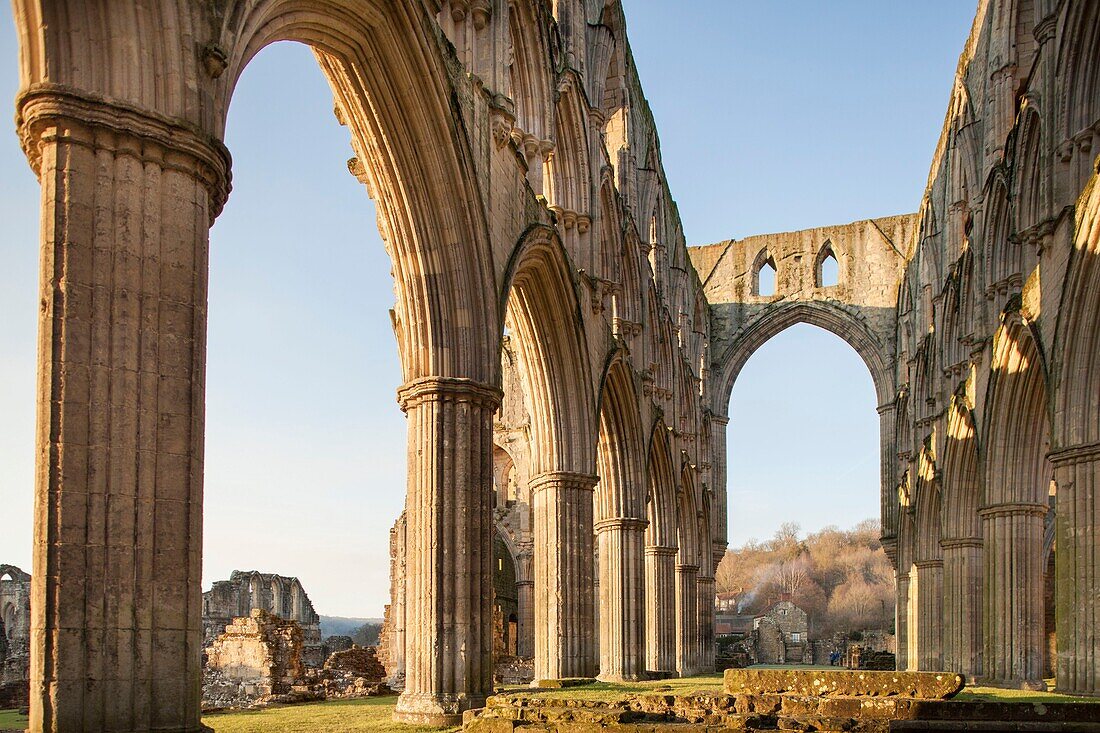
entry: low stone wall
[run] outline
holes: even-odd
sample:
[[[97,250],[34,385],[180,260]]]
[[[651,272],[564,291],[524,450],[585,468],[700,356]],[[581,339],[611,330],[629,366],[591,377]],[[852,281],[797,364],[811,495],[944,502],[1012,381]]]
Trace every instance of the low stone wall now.
[[[353,647],[332,654],[324,664],[324,669],[340,670],[352,673],[375,684],[381,683],[386,676],[386,670],[378,658],[375,647]]]
[[[684,694],[644,694],[607,701],[519,694],[490,696],[485,709],[466,713],[464,730],[479,733],[545,732],[584,733],[612,730],[622,733],[659,733],[665,731],[704,731],[708,733],[751,731],[782,731],[854,733],[889,733],[905,731],[969,731],[1035,733],[1100,733],[1100,703],[1002,703],[926,700],[896,696],[842,697],[799,696],[791,693],[730,695],[725,693],[703,691]]]
[[[725,672],[725,691],[700,691],[685,693],[644,693],[603,700],[570,698],[564,690],[561,694],[520,693],[490,697],[484,710],[470,712],[464,717],[465,729],[481,733],[556,731],[575,733],[611,729],[636,733],[681,730],[717,732],[742,731],[781,731],[855,733],[890,733],[894,731],[1010,731],[1100,733],[1100,703],[1008,703],[960,702],[950,699],[963,688],[962,675],[934,673],[868,672],[839,670],[776,670],[744,669]]]
[[[890,697],[904,697],[920,699],[949,699],[963,689],[966,679],[960,674],[942,672],[917,672],[826,670],[750,669],[729,669],[724,672],[724,689],[731,694],[775,694],[790,693],[813,696]]]

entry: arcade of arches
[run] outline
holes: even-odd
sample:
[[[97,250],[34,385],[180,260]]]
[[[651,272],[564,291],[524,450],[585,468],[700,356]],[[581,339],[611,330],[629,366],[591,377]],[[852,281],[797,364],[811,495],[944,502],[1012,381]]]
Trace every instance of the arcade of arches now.
[[[917,214],[689,249],[664,177],[657,135],[629,50],[619,0],[252,0],[113,2],[14,0],[23,88],[16,101],[18,134],[43,190],[35,542],[31,630],[31,730],[199,731],[202,491],[208,229],[229,196],[231,159],[221,141],[234,84],[251,58],[270,42],[295,41],[311,45],[352,139],[351,170],[375,202],[395,281],[394,327],[405,383],[397,395],[408,421],[408,501],[392,542],[398,559],[391,611],[405,682],[396,717],[409,722],[450,722],[492,690],[493,616],[506,603],[516,651],[532,654],[538,678],[687,674],[712,667],[713,570],[726,545],[725,426],[732,382],[755,347],[792,322],[819,324],[849,341],[865,360],[875,382],[881,419],[883,540],[898,571],[900,665],[924,669],[950,668],[1000,684],[1035,686],[1050,664],[1061,690],[1100,694],[1098,486],[1100,482],[1100,200],[1095,139],[1100,133],[1100,5],[1090,0],[982,0],[959,66],[925,194]],[[516,593],[494,605],[494,570],[509,555]],[[774,269],[774,294],[759,295],[763,267]]]

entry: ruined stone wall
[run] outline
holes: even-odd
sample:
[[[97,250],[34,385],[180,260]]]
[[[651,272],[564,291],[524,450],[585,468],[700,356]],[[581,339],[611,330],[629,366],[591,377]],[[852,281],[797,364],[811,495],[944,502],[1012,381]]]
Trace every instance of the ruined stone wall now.
[[[31,577],[17,567],[9,565],[0,565],[0,707],[23,707],[27,701],[30,660],[30,621]]]
[[[297,578],[253,571],[234,570],[228,580],[214,582],[211,589],[203,593],[203,621],[204,639],[207,644],[224,632],[226,625],[238,617],[249,616],[253,610],[262,610],[279,618],[297,621],[302,631],[304,643],[308,646],[320,647],[321,641],[320,618]]]
[[[305,675],[305,666],[302,662],[303,634],[297,621],[283,619],[261,609],[254,609],[249,616],[234,619],[205,651],[207,667],[227,679],[254,686],[260,695],[282,694]]]

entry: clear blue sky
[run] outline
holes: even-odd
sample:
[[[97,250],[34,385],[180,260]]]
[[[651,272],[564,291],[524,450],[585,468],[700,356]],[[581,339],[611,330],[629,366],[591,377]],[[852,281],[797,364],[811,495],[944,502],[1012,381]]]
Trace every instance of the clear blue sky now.
[[[204,586],[240,567],[298,575],[322,614],[379,616],[388,596],[388,528],[401,509],[404,494],[405,426],[393,396],[400,378],[387,311],[394,301],[389,266],[375,227],[374,206],[346,169],[348,135],[331,114],[332,98],[307,48],[284,43],[265,50],[246,72],[234,100],[226,139],[235,160],[233,194],[211,236]],[[625,0],[633,50],[660,129],[664,163],[691,244],[916,210],[945,110],[954,70],[975,7],[966,0],[787,2]],[[778,335],[747,363],[732,397],[730,434],[731,542],[770,535],[782,521],[795,520],[808,530],[877,515],[877,423],[871,379],[854,351],[832,335],[805,325]],[[9,125],[0,138],[0,532],[0,561],[30,567],[38,240],[38,188]],[[9,5],[0,3],[0,99],[13,100],[17,87],[16,46]]]

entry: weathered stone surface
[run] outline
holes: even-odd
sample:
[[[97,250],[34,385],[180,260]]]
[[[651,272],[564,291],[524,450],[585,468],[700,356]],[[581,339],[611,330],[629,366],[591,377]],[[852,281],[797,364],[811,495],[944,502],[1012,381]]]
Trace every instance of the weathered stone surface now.
[[[947,699],[958,693],[965,683],[963,675],[944,673],[826,670],[753,669],[729,669],[724,672],[725,690],[731,694],[791,693],[804,696],[864,696],[881,697],[896,696],[926,699]]]
[[[379,660],[375,647],[354,647],[341,651],[335,652],[324,662],[324,668],[349,672],[377,684],[384,680],[386,676],[386,671]]]
[[[340,3],[148,0],[139,14],[127,2],[31,1],[15,17],[23,62],[16,120],[23,148],[42,187],[36,515],[31,729],[200,731],[202,511],[209,228],[229,196],[231,159],[222,141],[233,90],[250,57],[274,38],[313,44],[352,136],[353,172],[374,193],[395,276],[393,323],[405,378],[399,397],[408,418],[408,477],[402,572],[393,597],[395,676],[406,680],[397,716],[409,722],[454,723],[493,690],[493,605],[501,612],[500,634],[545,677],[590,676],[599,655],[611,675],[699,670],[708,667],[714,555],[726,542],[725,439],[729,395],[740,367],[767,338],[797,322],[815,323],[849,340],[873,372],[880,420],[883,543],[898,570],[898,665],[980,671],[999,684],[1041,686],[1048,635],[1044,597],[1057,599],[1057,681],[1063,690],[1098,694],[1100,539],[1100,410],[1100,194],[1096,166],[1100,64],[1096,1],[982,3],[960,61],[920,213],[725,243],[690,253],[662,165],[658,138],[628,46],[621,2],[488,3],[479,1]],[[492,597],[495,531],[516,565],[516,592]],[[527,475],[496,475],[497,449],[527,451]],[[763,264],[778,266],[776,295],[757,288]],[[596,588],[625,597],[597,620]],[[838,259],[839,282],[820,281],[825,256]],[[595,568],[595,527],[613,526]],[[504,419],[522,402],[527,422]]]

